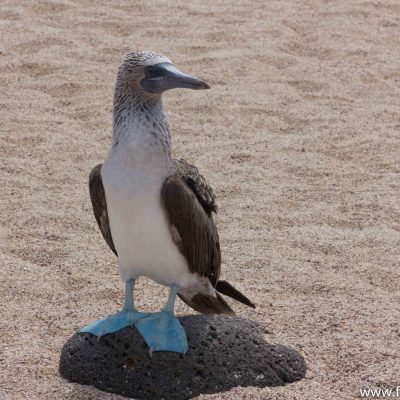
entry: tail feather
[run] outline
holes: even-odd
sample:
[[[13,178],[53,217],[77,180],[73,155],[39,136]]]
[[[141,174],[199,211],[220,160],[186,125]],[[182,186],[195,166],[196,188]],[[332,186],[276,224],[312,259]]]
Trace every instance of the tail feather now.
[[[208,283],[202,286],[196,287],[195,291],[189,289],[181,290],[178,294],[181,299],[189,306],[200,313],[211,314],[227,314],[234,315],[235,313],[221,295],[222,294],[226,295],[250,307],[255,308],[255,306],[248,298],[226,281],[218,281],[216,286],[214,289],[207,279]]]
[[[219,293],[216,293],[216,297],[207,294],[199,293],[190,298],[188,296],[184,296],[182,293],[178,293],[179,297],[189,306],[195,310],[201,313],[208,314],[224,314],[233,315],[235,314],[231,307],[229,306]]]
[[[244,304],[253,308],[257,308],[256,307],[253,302],[252,302],[243,294],[231,285],[229,282],[221,280],[222,281],[218,281],[216,287],[215,287],[217,291],[238,301]]]

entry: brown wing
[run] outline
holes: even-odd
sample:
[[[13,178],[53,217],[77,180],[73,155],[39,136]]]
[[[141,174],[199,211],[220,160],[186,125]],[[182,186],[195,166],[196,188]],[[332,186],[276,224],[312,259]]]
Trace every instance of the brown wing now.
[[[214,287],[217,283],[220,273],[221,258],[218,233],[214,222],[211,216],[200,201],[195,191],[185,181],[178,172],[167,178],[163,186],[161,196],[163,204],[167,213],[172,234],[176,243],[180,250],[187,260],[189,268],[192,273],[197,273],[201,276],[208,277]]]
[[[117,254],[116,249],[115,249],[112,238],[109,223],[105,193],[102,181],[101,172],[102,164],[98,164],[91,172],[89,178],[89,188],[90,196],[95,217],[100,229],[103,236],[105,240],[116,256]]]
[[[226,281],[219,281],[221,262],[221,257],[218,233],[212,217],[211,212],[216,210],[215,197],[211,189],[196,168],[181,160],[174,160],[175,168],[174,174],[167,178],[163,186],[161,194],[162,201],[168,217],[172,236],[176,244],[187,260],[190,271],[208,278],[217,291],[231,297],[240,302],[254,308],[254,304],[243,294]],[[217,292],[217,298],[210,297],[199,294],[191,299],[186,298],[182,294],[178,295],[190,306],[199,312],[226,313],[232,313],[233,311]],[[189,175],[184,175],[185,171],[189,171]]]

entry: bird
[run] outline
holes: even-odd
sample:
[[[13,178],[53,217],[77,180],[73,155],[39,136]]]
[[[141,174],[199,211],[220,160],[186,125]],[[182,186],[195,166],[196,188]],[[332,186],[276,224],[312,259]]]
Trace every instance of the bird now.
[[[222,295],[226,295],[248,306],[255,308],[254,303],[228,282],[220,279],[221,255],[218,231],[212,216],[217,210],[216,198],[212,189],[196,167],[181,159],[173,159],[171,155],[171,127],[163,106],[162,94],[170,89],[181,88],[198,90],[211,88],[205,81],[180,71],[166,56],[152,51],[142,50],[126,53],[118,69],[114,93],[113,114],[113,138],[111,147],[103,163],[94,167],[89,176],[89,189],[94,215],[104,239],[117,257],[120,276],[125,285],[125,299],[123,309],[81,329],[80,333],[90,333],[99,336],[115,332],[127,326],[136,326],[151,351],[172,351],[185,354],[188,350],[187,336],[173,312],[177,295],[189,306],[200,313],[215,314],[235,314]],[[164,308],[156,313],[139,312],[135,307],[133,294],[135,282],[141,275],[170,288],[169,296]]]

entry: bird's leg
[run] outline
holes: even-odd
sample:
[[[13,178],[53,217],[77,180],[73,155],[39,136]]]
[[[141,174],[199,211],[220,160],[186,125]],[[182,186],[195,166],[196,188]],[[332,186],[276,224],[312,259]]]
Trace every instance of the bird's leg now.
[[[125,298],[124,302],[123,311],[137,311],[134,305],[134,297],[133,295],[135,283],[135,279],[132,279],[125,282]]]
[[[139,320],[134,324],[139,331],[149,347],[150,353],[151,354],[156,351],[168,351],[181,353],[185,354],[188,349],[188,341],[184,329],[178,320],[174,315],[174,305],[179,287],[175,284],[172,284],[170,290],[168,300],[163,309],[159,312],[154,313]]]
[[[99,337],[103,336],[107,334],[116,332],[128,326],[134,325],[136,321],[149,315],[150,314],[138,312],[134,307],[133,290],[134,290],[135,280],[131,279],[125,283],[125,298],[122,310],[114,314],[110,315],[87,326],[83,328],[78,332],[83,333],[90,333]]]
[[[178,285],[175,284],[171,285],[171,286],[169,295],[168,300],[162,311],[167,312],[174,314],[174,308],[177,294],[178,290]]]

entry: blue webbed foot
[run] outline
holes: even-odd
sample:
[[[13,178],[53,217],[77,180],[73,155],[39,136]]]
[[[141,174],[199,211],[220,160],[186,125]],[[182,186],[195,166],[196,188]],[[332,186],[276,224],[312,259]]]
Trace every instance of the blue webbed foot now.
[[[149,315],[148,313],[144,313],[133,310],[126,310],[124,309],[121,311],[94,322],[85,327],[80,329],[78,333],[91,333],[96,336],[100,337],[107,334],[113,333],[120,330],[125,327],[134,325],[136,321]]]
[[[136,321],[135,325],[149,347],[150,353],[157,351],[168,351],[181,353],[185,354],[188,350],[188,341],[184,330],[180,323],[174,315],[173,312],[163,310],[149,315]]]
[[[181,353],[185,354],[188,350],[188,341],[184,330],[180,323],[175,317],[173,313],[174,305],[178,289],[177,285],[172,285],[168,301],[165,307],[162,311],[155,313],[146,313],[138,312],[134,306],[132,294],[135,280],[126,281],[125,300],[124,308],[121,311],[106,317],[80,329],[79,333],[90,333],[99,337],[108,334],[116,332],[127,326],[135,326],[140,333],[150,349],[150,354],[155,351],[168,351]]]

